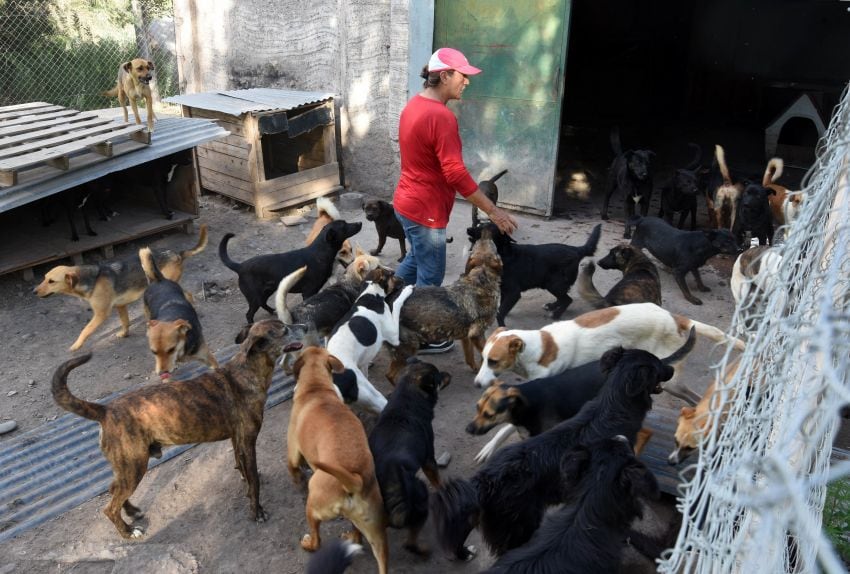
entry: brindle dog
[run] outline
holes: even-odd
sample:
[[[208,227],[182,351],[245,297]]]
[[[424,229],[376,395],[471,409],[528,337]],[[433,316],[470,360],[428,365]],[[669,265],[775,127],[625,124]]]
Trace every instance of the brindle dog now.
[[[580,296],[597,309],[623,304],[650,302],[661,306],[661,286],[657,267],[640,249],[628,244],[621,244],[612,248],[606,256],[597,262],[602,269],[617,269],[623,272],[621,280],[603,297],[593,284],[592,278],[596,267],[591,261],[583,267],[577,283]]]
[[[251,325],[238,353],[224,366],[189,380],[149,385],[121,396],[106,404],[88,402],[72,395],[67,386],[67,377],[70,371],[92,359],[89,353],[68,360],[57,369],[52,379],[52,394],[57,404],[65,410],[101,424],[100,448],[112,467],[114,478],[110,486],[111,501],[103,511],[123,538],[140,538],[143,534],[141,527],[128,525],[121,516],[122,509],[133,519],[142,518],[142,512],[128,500],[146,473],[149,456],[160,457],[161,446],[231,440],[238,468],[247,483],[252,517],[259,523],[269,518],[259,503],[259,479],[256,460],[255,443],[263,421],[264,407],[275,364],[281,353],[300,349],[302,333],[273,318]]]
[[[456,282],[446,287],[438,286],[418,286],[404,304],[400,322],[400,343],[398,347],[389,347],[392,361],[386,376],[393,383],[398,373],[404,366],[408,358],[414,356],[422,343],[458,339],[462,341],[465,361],[475,372],[478,368],[472,350],[472,345],[482,352],[486,338],[485,331],[495,318],[499,303],[502,263],[488,231],[474,244],[463,274]]]

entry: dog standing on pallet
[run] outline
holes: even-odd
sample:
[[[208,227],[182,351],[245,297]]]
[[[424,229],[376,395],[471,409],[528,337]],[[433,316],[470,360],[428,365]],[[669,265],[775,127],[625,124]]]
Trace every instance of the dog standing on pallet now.
[[[96,265],[58,266],[47,272],[44,279],[32,292],[41,299],[57,293],[79,297],[87,301],[91,307],[94,315],[69,350],[75,351],[81,348],[84,343],[108,317],[114,307],[117,311],[123,327],[118,337],[128,337],[130,324],[127,306],[142,297],[148,284],[138,253],[126,257],[105,261]],[[207,225],[200,226],[198,243],[194,248],[177,253],[170,250],[157,249],[153,251],[154,258],[163,276],[173,281],[180,281],[185,260],[203,251],[207,244]]]
[[[124,63],[119,67],[116,86],[103,94],[109,97],[117,97],[122,108],[124,123],[128,122],[127,102],[128,98],[135,118],[135,124],[141,124],[137,101],[138,98],[144,98],[147,116],[147,128],[149,132],[153,132],[155,119],[152,94],[150,87],[154,65],[151,61],[141,58],[136,58],[128,62]]]

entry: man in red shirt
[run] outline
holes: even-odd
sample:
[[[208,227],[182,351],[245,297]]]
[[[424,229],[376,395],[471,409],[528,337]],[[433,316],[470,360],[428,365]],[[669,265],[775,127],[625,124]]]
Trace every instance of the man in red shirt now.
[[[451,48],[441,48],[434,53],[421,73],[424,89],[409,101],[400,115],[399,134],[401,174],[393,199],[393,206],[411,247],[396,272],[407,284],[424,285],[440,285],[444,279],[446,255],[446,229],[457,192],[484,212],[503,232],[511,234],[518,224],[511,215],[491,202],[470,175],[464,164],[457,120],[445,104],[451,100],[460,100],[471,75],[479,74],[481,70],[470,65],[462,52]],[[432,345],[422,351],[439,352],[450,349],[453,341]]]

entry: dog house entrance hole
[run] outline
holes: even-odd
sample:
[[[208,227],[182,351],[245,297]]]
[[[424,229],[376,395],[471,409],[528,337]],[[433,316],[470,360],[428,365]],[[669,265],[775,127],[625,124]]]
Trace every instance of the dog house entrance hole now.
[[[780,130],[778,141],[778,145],[789,145],[810,147],[815,148],[819,139],[819,136],[817,128],[811,119],[803,117],[792,117],[787,120]]]
[[[290,139],[288,132],[261,135],[261,147],[263,154],[264,175],[267,180],[311,169],[329,163],[328,158],[325,157],[324,126],[318,126],[313,129]]]

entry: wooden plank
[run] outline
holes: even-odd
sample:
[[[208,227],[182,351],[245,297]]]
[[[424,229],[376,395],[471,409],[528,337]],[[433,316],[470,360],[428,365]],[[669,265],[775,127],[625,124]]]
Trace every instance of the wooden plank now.
[[[342,186],[338,185],[334,186],[327,184],[323,185],[317,185],[311,189],[299,186],[300,189],[295,189],[296,194],[288,196],[282,200],[272,203],[272,197],[268,196],[261,198],[262,202],[259,209],[259,216],[265,218],[273,217],[278,215],[273,211],[296,205],[307,203],[318,197],[330,195],[345,190]],[[310,184],[301,184],[305,186]]]
[[[199,157],[198,160],[201,175],[202,183],[206,187],[204,183],[209,179],[219,182],[222,185],[227,185],[244,191],[253,197],[255,187],[254,183],[242,178],[237,177],[224,173],[218,171],[214,169],[214,164],[209,163],[208,160]]]
[[[215,142],[229,145],[246,149],[247,150],[251,148],[252,146],[251,142],[247,141],[243,136],[239,135],[235,135],[231,134],[231,135],[216,139]]]
[[[66,171],[69,169],[69,157],[66,155],[60,157],[51,159],[46,161],[45,163],[50,166],[61,170]]]
[[[54,119],[29,123],[22,123],[10,126],[4,123],[0,125],[0,137],[4,137],[19,134],[23,134],[44,128],[49,128],[57,125],[57,121]],[[58,124],[59,127],[66,125],[73,125],[79,121],[95,118],[112,121],[112,118],[103,118],[95,114],[87,112],[82,112],[77,115],[65,118],[58,121],[68,122],[68,124]]]
[[[227,176],[213,172],[202,172],[201,179],[201,184],[204,189],[210,191],[229,197],[233,198],[252,206],[255,204],[255,197],[253,191],[248,191],[239,187],[232,185]]]
[[[152,135],[150,131],[145,128],[145,129],[129,134],[129,138],[134,141],[135,141],[149,145],[151,144],[151,139]]]
[[[107,134],[99,140],[103,141],[109,137],[109,132],[117,132],[124,128],[131,127],[136,128],[131,131],[138,131],[145,128],[142,126],[137,126],[133,124],[120,124],[109,122],[110,123],[79,129],[75,129],[54,137],[42,139],[19,145],[10,148],[0,149],[0,160],[13,157],[28,154],[33,151],[40,150],[73,142],[75,143],[83,138],[97,134]],[[0,161],[1,164],[5,163]]]
[[[31,103],[13,104],[15,105],[0,106],[0,113],[11,111],[31,108],[35,108],[50,104],[46,102],[29,102]]]
[[[331,163],[307,170],[282,176],[274,179],[263,181],[258,184],[258,190],[263,193],[274,193],[287,188],[295,186],[314,180],[331,176],[336,176],[338,185],[339,171],[339,167],[338,163]]]
[[[58,111],[31,117],[25,117],[3,121],[0,125],[0,128],[24,124],[29,124],[35,121],[43,121],[58,118],[66,118],[70,116],[74,116],[81,113],[78,110],[66,109],[62,111]]]
[[[210,169],[217,172],[229,175],[247,182],[251,182],[250,174],[246,160],[242,160],[221,154],[207,149],[204,153],[208,155],[202,155],[200,149],[198,155],[202,169]]]
[[[4,112],[0,113],[0,121],[26,116],[36,115],[66,109],[62,106],[45,104],[43,105],[26,109]]]
[[[216,141],[211,141],[198,146],[198,149],[207,149],[226,155],[246,160],[248,160],[249,154],[249,149],[245,147],[239,147],[230,145]]]
[[[0,186],[7,187],[13,186],[17,184],[17,173],[12,171],[13,172],[8,172],[0,171]]]
[[[196,108],[192,108],[192,117],[215,120],[222,127],[235,134],[244,137],[246,132],[242,117],[222,113],[209,110],[205,110]]]
[[[0,137],[0,148],[6,147],[23,142],[31,141],[57,134],[88,127],[113,123],[110,118],[104,118],[97,117],[73,123],[64,123],[57,125],[52,121],[43,129],[39,129],[27,131],[14,136],[6,137]]]
[[[129,134],[146,128],[140,125],[131,125],[108,133],[84,138],[73,142],[43,150],[36,151],[25,155],[11,158],[6,160],[0,161],[0,170],[4,170],[21,169],[56,157],[83,150],[88,146],[104,142],[112,138]]]

